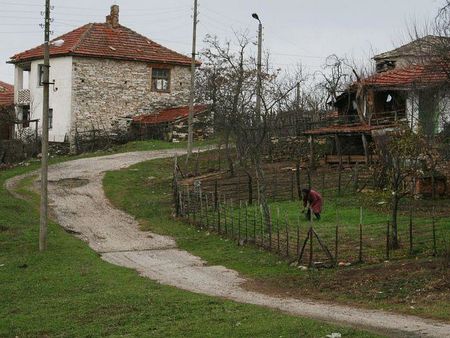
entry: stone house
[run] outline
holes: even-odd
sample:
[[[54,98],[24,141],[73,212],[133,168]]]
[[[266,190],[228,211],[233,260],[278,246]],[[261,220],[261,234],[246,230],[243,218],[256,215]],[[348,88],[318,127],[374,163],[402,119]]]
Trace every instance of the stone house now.
[[[119,24],[119,6],[113,5],[105,23],[89,23],[52,40],[50,48],[50,107],[49,116],[50,122],[49,141],[54,142],[70,142],[71,146],[75,145],[77,135],[84,133],[120,133],[124,132],[134,116],[151,113],[166,108],[188,104],[190,84],[190,58],[169,49]],[[9,62],[15,66],[15,84],[14,99],[18,120],[24,120],[40,117],[42,113],[42,89],[43,45],[14,55]],[[28,72],[29,83],[24,85],[24,72]]]

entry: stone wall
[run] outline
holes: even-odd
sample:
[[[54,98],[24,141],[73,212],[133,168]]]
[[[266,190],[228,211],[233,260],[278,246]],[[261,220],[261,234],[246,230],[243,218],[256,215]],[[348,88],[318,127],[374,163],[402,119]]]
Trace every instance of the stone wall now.
[[[113,60],[94,58],[73,58],[73,85],[72,108],[71,139],[75,136],[75,132],[83,132],[91,130],[97,130],[114,132],[124,132],[127,127],[131,117],[137,115],[148,114],[158,110],[187,104],[189,99],[190,73],[190,67],[172,66],[157,66],[171,69],[170,82],[170,93],[152,92],[151,84],[152,65],[144,62]]]
[[[193,134],[194,140],[202,140],[206,139],[210,137],[214,134],[214,129],[213,125],[214,115],[212,112],[208,111],[207,112],[195,115],[193,121]],[[182,120],[174,122],[170,139],[174,142],[184,141],[188,139],[188,119],[182,119]]]

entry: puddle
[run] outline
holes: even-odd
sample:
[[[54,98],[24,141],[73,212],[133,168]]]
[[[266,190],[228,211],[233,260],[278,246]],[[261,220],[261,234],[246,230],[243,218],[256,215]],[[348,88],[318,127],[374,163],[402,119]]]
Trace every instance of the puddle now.
[[[51,183],[53,183],[61,187],[68,188],[75,188],[87,185],[89,182],[89,180],[87,179],[75,178],[67,178],[56,181],[52,181]]]

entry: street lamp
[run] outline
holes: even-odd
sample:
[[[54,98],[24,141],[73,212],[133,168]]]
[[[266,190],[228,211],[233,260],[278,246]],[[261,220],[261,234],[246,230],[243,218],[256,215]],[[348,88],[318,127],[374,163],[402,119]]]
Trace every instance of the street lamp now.
[[[260,118],[261,112],[261,101],[262,97],[261,93],[262,89],[262,31],[263,29],[261,21],[256,13],[253,13],[252,16],[255,19],[259,22],[258,31],[258,49],[257,70],[257,88],[256,109],[257,117]]]

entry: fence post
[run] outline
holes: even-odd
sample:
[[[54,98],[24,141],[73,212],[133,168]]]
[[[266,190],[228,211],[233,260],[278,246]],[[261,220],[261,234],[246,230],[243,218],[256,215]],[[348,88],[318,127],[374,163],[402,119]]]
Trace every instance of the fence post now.
[[[253,231],[254,241],[255,245],[257,243],[256,234],[256,228],[257,212],[257,207],[254,207],[254,211],[253,224]]]
[[[312,209],[310,207],[310,225],[309,236],[310,243],[309,262],[309,267],[311,268],[313,264],[313,215]]]
[[[289,233],[289,226],[287,213],[285,217],[286,219],[286,257],[288,257],[290,256],[289,251],[290,253],[289,248],[290,250],[289,245],[290,247],[289,242],[290,238]]]
[[[390,221],[387,222],[386,240],[386,260],[389,260],[390,258]]]
[[[363,261],[363,244],[362,231],[363,213],[363,209],[364,208],[360,207],[360,216],[359,233],[359,262],[362,263]]]
[[[181,189],[178,192],[179,196],[180,210],[180,216],[183,217],[185,216],[184,204],[183,195]]]
[[[358,191],[359,187],[359,165],[357,161],[355,165],[354,180],[354,190],[357,191]]]
[[[294,201],[294,173],[291,169],[291,183],[290,181],[291,185],[291,201]]]
[[[311,226],[308,233],[310,244],[309,261],[309,267],[311,268],[313,264],[313,237],[312,226]]]
[[[175,154],[174,158],[174,162],[173,179],[173,195],[175,206],[175,213],[176,217],[179,217],[180,215],[180,209],[179,198],[178,189],[179,191],[177,176],[177,157]]]
[[[264,247],[264,229],[263,214],[262,205],[260,205],[260,216],[261,230],[260,228],[261,234],[261,246]]]
[[[247,200],[245,207],[245,215],[246,213],[245,218],[245,242],[248,243],[248,202]]]
[[[194,195],[192,199],[193,213],[193,223],[195,227],[196,224],[196,215],[197,211],[196,208],[197,210],[196,195],[197,195],[195,191],[195,186],[194,189],[193,193]]]
[[[187,209],[188,221],[189,225],[191,222],[190,222],[191,206],[191,201],[189,188],[187,188]]]
[[[436,257],[437,255],[437,249],[436,236],[436,232],[435,215],[435,208],[433,205],[432,214],[432,224],[433,242],[433,256]]]
[[[204,224],[204,215],[203,200],[203,196],[201,188],[200,189],[197,196],[198,196],[200,211],[200,227],[203,228]]]
[[[218,200],[218,182],[216,178],[214,188],[214,206],[215,210],[217,210],[219,201]]]
[[[241,213],[242,203],[243,202],[239,201],[239,205],[238,218],[238,242],[240,245],[241,235]]]
[[[208,218],[209,206],[208,193],[205,193],[205,209],[206,223],[206,227],[209,228],[209,220]]]
[[[225,234],[227,237],[228,233],[227,216],[227,206],[226,195],[224,195],[224,201],[223,205],[224,211],[223,209],[224,213],[224,226]]]
[[[413,253],[413,208],[411,204],[410,208],[409,227],[409,253],[412,257]]]
[[[221,219],[220,206],[220,202],[217,198],[217,195],[215,195],[215,204],[217,215],[217,229],[219,236],[221,233]]]
[[[338,224],[336,224],[335,233],[335,265],[338,266],[338,246],[339,232],[339,228]]]
[[[233,239],[235,238],[234,227],[234,215],[233,200],[234,199],[230,198],[230,211],[231,221],[230,219],[231,225],[231,238]]]
[[[301,216],[299,214],[298,218],[297,227],[297,240],[296,244],[297,250],[296,249],[297,253],[297,257],[299,256],[300,252],[300,220]]]
[[[301,186],[300,168],[300,166],[299,159],[296,163],[296,179],[297,189],[298,199],[300,200],[302,199]]]

